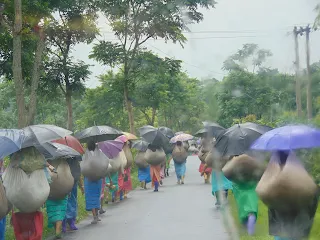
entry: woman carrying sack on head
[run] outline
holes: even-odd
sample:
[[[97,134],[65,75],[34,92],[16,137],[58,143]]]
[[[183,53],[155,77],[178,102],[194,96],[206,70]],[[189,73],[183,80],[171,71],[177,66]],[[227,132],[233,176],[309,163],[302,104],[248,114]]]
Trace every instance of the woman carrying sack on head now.
[[[186,160],[188,156],[188,153],[186,148],[184,147],[183,142],[179,141],[178,141],[175,146],[172,154],[174,163],[175,171],[177,179],[177,183],[180,184],[184,184],[186,169]]]
[[[98,212],[101,206],[100,205],[100,200],[102,184],[102,179],[101,179],[97,181],[91,181],[87,178],[85,176],[84,181],[85,196],[86,206],[86,210],[88,211],[92,211],[93,216],[93,220],[90,224],[96,224],[100,221],[101,221],[98,215]],[[92,141],[88,143],[88,150],[94,152],[97,147],[96,143]]]

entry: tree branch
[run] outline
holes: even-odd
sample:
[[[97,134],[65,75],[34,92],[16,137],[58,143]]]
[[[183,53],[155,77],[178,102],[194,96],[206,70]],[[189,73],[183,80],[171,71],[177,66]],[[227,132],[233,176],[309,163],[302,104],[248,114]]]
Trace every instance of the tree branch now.
[[[138,46],[142,45],[144,43],[153,36],[151,35],[148,36],[143,40],[139,43],[138,42]]]
[[[0,25],[7,29],[10,29],[8,30],[13,31],[13,27],[11,26],[10,25],[3,15],[1,13],[0,18]]]

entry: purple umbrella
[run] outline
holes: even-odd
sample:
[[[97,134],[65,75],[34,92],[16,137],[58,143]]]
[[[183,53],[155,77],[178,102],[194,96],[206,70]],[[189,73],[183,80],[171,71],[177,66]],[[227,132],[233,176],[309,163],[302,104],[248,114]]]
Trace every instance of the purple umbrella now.
[[[305,125],[290,125],[274,129],[265,133],[252,144],[251,149],[258,150],[265,150],[267,151],[284,150],[305,149],[310,148],[320,147],[320,130],[315,128],[310,127]]]
[[[124,143],[122,141],[118,140],[108,140],[110,141],[106,141],[98,143],[99,147],[104,154],[109,158],[111,158],[111,159],[115,157],[122,151]]]

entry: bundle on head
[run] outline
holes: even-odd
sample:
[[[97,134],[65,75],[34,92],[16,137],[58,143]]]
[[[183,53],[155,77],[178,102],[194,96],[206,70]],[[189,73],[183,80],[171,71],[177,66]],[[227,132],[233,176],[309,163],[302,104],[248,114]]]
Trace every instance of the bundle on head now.
[[[127,161],[126,167],[124,168],[128,168],[131,167],[131,166],[133,162],[133,158],[130,148],[129,141],[127,141],[124,145],[123,150],[125,154]]]
[[[149,145],[147,150],[145,154],[145,158],[147,163],[151,165],[156,166],[161,164],[166,161],[166,155],[163,149],[163,148],[151,145]]]
[[[244,154],[239,156],[234,157],[229,161],[226,164],[222,169],[223,172],[226,177],[232,181],[237,182],[259,181],[265,169],[264,164],[261,162],[247,155]]]
[[[148,167],[149,164],[146,162],[146,158],[145,157],[146,152],[140,151],[139,151],[135,157],[135,163],[138,167],[139,168],[144,168]]]
[[[0,219],[4,218],[10,211],[12,209],[12,205],[9,201],[6,196],[6,192],[2,182],[2,179],[0,179]]]
[[[221,170],[224,166],[226,163],[226,159],[222,157],[221,156],[216,150],[216,149],[212,147],[210,151],[207,154],[204,162],[208,167],[213,168],[216,170],[222,171]]]
[[[120,171],[120,170],[122,166],[122,160],[121,160],[122,158],[120,156],[120,152],[117,156],[109,160],[109,168],[108,166],[107,172],[108,174],[112,174]]]
[[[51,179],[52,181],[50,185],[50,191],[49,198],[53,200],[61,200],[65,198],[71,191],[73,187],[74,183],[74,179],[71,172],[69,165],[65,159],[58,159],[56,160],[48,162],[53,166],[54,166],[57,172],[58,173],[51,173]]]
[[[188,152],[187,151],[183,145],[182,142],[177,142],[173,150],[172,155],[174,162],[178,163],[182,163],[185,162],[188,156]]]
[[[279,153],[273,154],[269,163],[257,186],[256,191],[263,202],[269,207],[277,210],[286,211],[297,210],[302,208],[307,205],[313,200],[318,188],[311,177],[300,162],[293,152],[291,152],[287,159],[280,159]]]
[[[107,171],[109,164],[109,158],[96,146],[95,145],[94,151],[91,151],[88,144],[88,148],[86,151],[80,164],[82,174],[86,177],[91,181],[96,181],[107,176]]]

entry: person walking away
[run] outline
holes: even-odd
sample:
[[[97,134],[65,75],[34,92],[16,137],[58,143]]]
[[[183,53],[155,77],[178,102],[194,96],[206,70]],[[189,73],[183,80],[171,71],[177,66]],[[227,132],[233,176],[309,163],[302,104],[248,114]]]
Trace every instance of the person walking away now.
[[[284,212],[274,209],[270,208],[268,209],[269,221],[269,234],[274,236],[274,240],[299,240],[306,239],[309,237],[318,205],[319,195],[319,190],[306,206],[301,209],[295,209],[288,212]],[[296,156],[290,156],[290,154],[294,155],[288,151],[279,151],[275,153],[279,158],[281,168],[286,164],[289,157],[296,158]]]
[[[100,208],[99,213],[100,215],[105,213],[106,212],[103,208],[105,195],[106,183],[106,178],[102,178],[101,194],[100,195]]]
[[[100,208],[100,200],[102,184],[102,179],[101,179],[97,181],[91,181],[87,178],[85,176],[84,180],[85,198],[86,206],[86,210],[88,211],[92,211],[93,219],[92,224],[96,224],[100,221],[101,221],[98,215],[98,211]],[[89,151],[93,151],[96,149],[97,145],[92,141],[91,140],[88,144],[88,149]]]
[[[55,229],[55,238],[57,239],[61,239],[62,237],[62,226],[66,215],[67,207],[68,196],[67,195],[64,199],[60,200],[54,200],[48,199],[46,202],[46,208],[48,219],[48,228],[50,228],[54,227]],[[50,171],[55,172],[55,168],[47,162],[47,166],[49,167]]]
[[[154,192],[158,192],[159,185],[161,180],[160,173],[161,169],[161,165],[152,166],[151,164],[150,169],[150,174],[152,182],[152,187],[154,187]]]
[[[229,190],[232,190],[232,182],[228,180],[225,176],[222,171],[214,170],[212,170],[211,179],[212,190],[212,194],[216,199],[216,203],[214,204],[218,207],[220,207],[222,203],[221,203],[220,199],[223,197],[219,195],[221,194],[224,194],[225,199],[227,200]],[[204,170],[201,175],[202,176],[203,176],[206,170],[207,166],[205,163]]]
[[[180,184],[184,184],[185,175],[186,171],[186,160],[183,162],[179,162],[179,163],[173,158],[174,163],[175,171],[177,178],[177,183]],[[175,144],[179,147],[183,146],[183,143],[179,141]]]
[[[140,185],[142,189],[147,189],[147,186],[146,185],[151,182],[151,177],[150,172],[151,174],[150,167],[149,165],[148,167],[144,168],[138,168],[138,178],[141,184],[142,185]]]
[[[253,178],[246,180],[240,180],[235,177],[232,180],[232,189],[234,197],[236,201],[238,212],[238,216],[240,221],[246,228],[249,235],[253,235],[255,230],[255,226],[258,214],[258,196],[255,190],[257,186],[258,181]],[[243,158],[241,163],[245,164],[243,160],[246,158],[247,162],[252,161],[258,161],[246,155],[242,155],[240,156],[236,156],[230,157],[230,160],[238,161],[238,158]],[[242,167],[238,164],[236,167],[239,169]],[[244,179],[241,176],[240,179]]]
[[[124,191],[124,198],[126,199],[129,192],[130,191],[132,190],[132,186],[131,173],[131,168],[126,168],[124,172],[124,187],[123,185]]]
[[[66,216],[63,222],[63,232],[66,232],[67,228],[67,223],[69,226],[70,231],[75,231],[79,229],[76,226],[76,220],[78,212],[78,205],[77,201],[78,193],[78,185],[80,189],[82,194],[84,194],[84,190],[83,181],[81,177],[81,170],[79,161],[81,161],[81,156],[77,157],[67,159],[67,164],[68,162],[73,177],[74,179],[74,185],[71,192],[68,197],[67,206]]]
[[[116,193],[117,193],[119,189],[118,180],[118,175],[119,173],[117,172],[113,172],[115,173],[111,173],[106,179],[106,185],[109,190],[110,194],[111,192],[112,202],[114,202],[116,201]]]
[[[210,177],[212,172],[212,168],[208,167],[205,168],[205,163],[201,162],[199,168],[199,172],[201,175],[202,176],[204,177],[204,180],[205,184],[210,184]],[[202,174],[203,173],[203,175]]]

